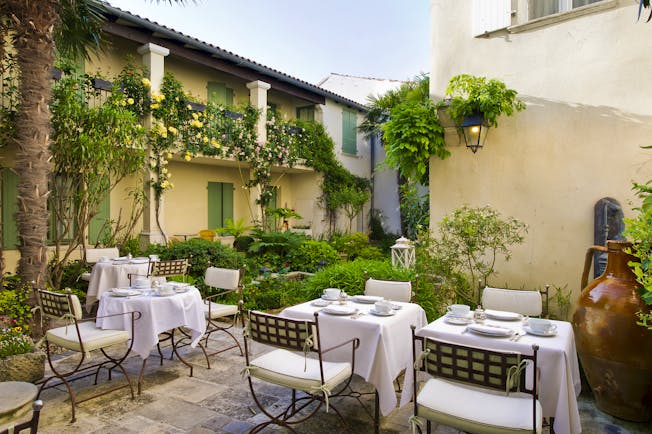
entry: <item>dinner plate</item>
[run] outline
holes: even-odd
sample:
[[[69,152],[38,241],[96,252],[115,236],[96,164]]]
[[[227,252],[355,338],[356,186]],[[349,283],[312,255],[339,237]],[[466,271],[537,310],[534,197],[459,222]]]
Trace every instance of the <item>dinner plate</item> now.
[[[328,301],[335,301],[339,300],[339,297],[334,298],[330,298],[325,295],[323,295],[322,294],[321,299]]]
[[[395,311],[393,310],[391,310],[387,312],[382,312],[378,311],[375,309],[370,309],[369,312],[370,314],[383,317],[395,315]]]
[[[126,297],[130,296],[139,295],[141,294],[141,292],[136,290],[131,289],[119,288],[113,288],[110,293],[112,296],[117,297]]]
[[[473,323],[473,318],[452,316],[446,315],[444,318],[444,322],[455,325],[467,325]]]
[[[384,299],[384,297],[378,296],[356,295],[351,298],[355,302],[367,304],[373,304],[379,301],[385,300]]]
[[[510,321],[520,320],[524,317],[522,315],[514,312],[503,311],[495,310],[490,310],[488,309],[484,311],[488,318],[497,320]]]
[[[155,295],[161,297],[166,297],[173,296],[177,294],[177,292],[167,293],[164,294],[162,293],[157,292]]]
[[[334,315],[350,315],[356,312],[358,310],[356,309],[348,306],[334,305],[330,305],[321,310],[323,311],[322,312],[328,313]]]
[[[491,326],[476,324],[471,324],[467,326],[467,330],[486,336],[499,337],[507,337],[513,335],[514,331],[508,328],[495,326]]]
[[[557,331],[556,329],[552,330],[542,331],[535,330],[528,326],[524,326],[523,329],[526,333],[538,336],[549,337],[555,336],[557,335]]]
[[[327,300],[321,299],[317,299],[312,302],[311,305],[319,307],[324,307],[330,305],[331,302]]]

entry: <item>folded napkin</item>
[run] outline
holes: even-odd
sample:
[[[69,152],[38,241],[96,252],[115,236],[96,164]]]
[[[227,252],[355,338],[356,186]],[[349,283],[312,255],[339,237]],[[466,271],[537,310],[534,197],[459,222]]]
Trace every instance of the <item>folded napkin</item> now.
[[[380,296],[361,295],[357,295],[353,298],[357,301],[369,303],[373,303],[384,300],[384,297]]]
[[[333,314],[338,314],[342,315],[351,314],[355,312],[355,309],[348,306],[336,305],[329,305],[323,309],[325,312]]]
[[[129,296],[139,294],[141,292],[126,288],[114,288],[110,291],[114,294],[120,296]]]
[[[521,319],[522,315],[518,313],[506,311],[495,310],[485,309],[485,313],[488,317],[501,320],[514,320]]]
[[[467,328],[472,331],[484,334],[500,336],[508,336],[513,335],[514,331],[508,328],[504,327],[483,325],[481,324],[470,324]]]

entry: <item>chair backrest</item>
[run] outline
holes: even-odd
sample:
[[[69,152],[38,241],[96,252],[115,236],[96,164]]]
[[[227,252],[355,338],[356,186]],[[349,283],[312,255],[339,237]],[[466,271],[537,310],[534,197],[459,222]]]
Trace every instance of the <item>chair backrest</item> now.
[[[187,272],[188,266],[188,259],[175,259],[173,260],[168,260],[152,261],[150,275],[154,277],[179,276],[185,276]]]
[[[0,434],[10,434],[8,433],[16,434],[29,429],[29,433],[35,433],[38,431],[38,427],[40,415],[40,412],[43,406],[43,401],[39,399],[35,401],[32,406],[33,411],[31,419],[3,430],[0,430]]]
[[[119,251],[117,247],[113,247],[109,248],[85,248],[85,259],[87,263],[95,263],[99,261],[101,257],[105,256],[111,259],[114,258],[119,257]]]
[[[293,351],[318,351],[318,336],[317,315],[315,315],[315,321],[299,320],[290,319],[263,313],[256,311],[250,311],[248,314],[248,332],[245,336],[254,341],[263,344],[286,349]]]
[[[453,343],[415,335],[412,327],[414,370],[423,371],[433,376],[504,392],[520,392],[530,394],[535,400],[537,396],[537,357],[538,347],[535,343],[532,347],[533,351],[531,355],[512,351],[504,352],[460,345]],[[527,382],[528,371],[532,378]]]
[[[82,306],[77,296],[70,293],[59,293],[38,289],[40,309],[43,315],[51,318],[60,319],[66,315],[72,315],[77,320],[82,320]]]
[[[205,274],[204,282],[207,286],[227,290],[236,290],[241,286],[244,270],[220,268],[216,267],[208,267]]]
[[[410,302],[412,295],[412,283],[409,281],[395,281],[377,280],[370,277],[365,283],[365,295],[378,296],[384,297],[385,299],[402,302]]]
[[[539,291],[507,289],[501,288],[485,287],[482,292],[481,304],[486,309],[509,311],[531,316],[541,316],[543,311],[542,295]]]

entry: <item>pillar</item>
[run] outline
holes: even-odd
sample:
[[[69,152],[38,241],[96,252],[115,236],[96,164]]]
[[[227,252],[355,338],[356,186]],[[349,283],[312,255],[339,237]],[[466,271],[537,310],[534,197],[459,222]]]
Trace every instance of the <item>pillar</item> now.
[[[258,80],[245,84],[250,91],[250,104],[259,111],[260,115],[256,125],[256,134],[259,142],[264,144],[267,140],[266,124],[267,112],[267,91],[271,88],[271,84]],[[249,190],[249,194],[250,208],[252,213],[251,220],[257,222],[262,222],[262,215],[263,211],[261,207],[255,203],[260,195],[260,188],[256,187]]]

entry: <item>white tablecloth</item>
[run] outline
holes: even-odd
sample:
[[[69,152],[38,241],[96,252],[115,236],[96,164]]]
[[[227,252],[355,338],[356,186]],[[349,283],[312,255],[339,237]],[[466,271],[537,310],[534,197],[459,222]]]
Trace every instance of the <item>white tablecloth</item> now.
[[[488,337],[469,332],[462,334],[465,326],[447,324],[442,317],[417,332],[421,336],[432,337],[459,344],[497,350],[512,350],[532,354],[531,346],[535,343],[539,345],[538,358],[538,365],[541,377],[539,393],[539,398],[545,417],[555,416],[554,427],[555,432],[576,434],[581,432],[580,418],[577,401],[581,388],[579,367],[572,326],[569,322],[559,321],[553,321],[557,326],[558,335],[550,337],[542,337],[526,334],[516,342],[512,342],[508,338]],[[516,331],[522,331],[521,321],[503,321],[487,320],[485,324],[507,326]]]
[[[114,297],[108,292],[103,294],[100,300],[97,317],[134,311],[140,311],[142,316],[135,321],[133,337],[134,341],[132,349],[143,359],[147,358],[150,352],[158,342],[158,335],[163,332],[183,326],[191,329],[192,347],[196,346],[206,329],[206,323],[203,308],[203,301],[199,292],[196,288],[190,287],[187,292],[170,296],[142,295],[130,297]],[[130,316],[116,316],[105,318],[98,318],[96,324],[99,328],[130,330]]]
[[[424,311],[418,304],[395,303],[403,307],[394,315],[387,317],[379,317],[368,313],[356,319],[346,316],[338,316],[320,312],[319,319],[320,335],[323,349],[355,337],[360,338],[360,346],[356,353],[354,373],[360,376],[375,387],[378,393],[381,413],[386,416],[396,407],[397,401],[393,382],[402,370],[411,371],[412,355],[411,332],[410,326],[422,327],[428,322]],[[281,315],[288,318],[313,320],[315,311],[321,309],[308,302],[282,310]],[[350,361],[350,347],[346,347],[325,355],[326,360],[341,361]],[[363,312],[367,312],[375,305],[350,302],[348,304],[357,308]]]
[[[86,307],[89,312],[95,301],[99,300],[104,292],[111,288],[120,287],[129,287],[130,283],[128,274],[137,274],[143,276],[147,276],[149,269],[149,262],[139,263],[123,263],[121,264],[110,262],[98,262],[92,268],[86,300]]]

